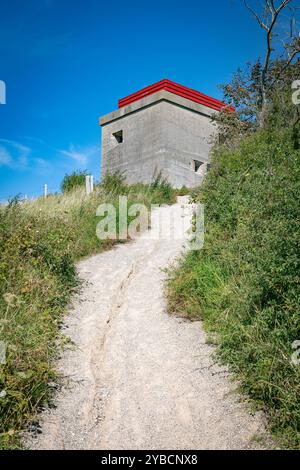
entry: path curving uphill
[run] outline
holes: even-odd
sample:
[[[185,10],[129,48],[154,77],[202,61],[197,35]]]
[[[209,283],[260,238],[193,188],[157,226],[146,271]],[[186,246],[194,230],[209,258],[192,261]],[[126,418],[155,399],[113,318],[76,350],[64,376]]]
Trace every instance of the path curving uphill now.
[[[264,432],[263,417],[250,413],[245,403],[235,391],[235,386],[227,370],[215,363],[212,357],[214,349],[208,345],[200,322],[190,322],[167,315],[163,292],[166,275],[163,270],[178,257],[184,248],[182,241],[152,240],[141,238],[80,262],[78,266],[79,277],[85,282],[82,292],[76,299],[65,324],[65,333],[77,346],[65,352],[59,364],[59,368],[65,378],[65,385],[56,397],[56,407],[43,411],[39,417],[42,433],[34,437],[30,435],[25,438],[25,446],[33,449],[246,449],[255,447],[253,436]],[[163,217],[168,216],[171,206],[158,209]]]

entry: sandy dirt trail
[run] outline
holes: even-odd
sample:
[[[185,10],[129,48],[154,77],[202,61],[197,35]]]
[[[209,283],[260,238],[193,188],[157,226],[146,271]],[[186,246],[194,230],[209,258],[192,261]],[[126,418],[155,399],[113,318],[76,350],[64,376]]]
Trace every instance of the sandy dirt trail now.
[[[43,411],[38,418],[43,433],[25,438],[27,448],[36,449],[246,449],[255,447],[253,436],[264,431],[263,420],[260,415],[251,414],[237,393],[226,369],[216,364],[212,357],[214,349],[208,345],[200,321],[192,323],[167,315],[163,291],[166,275],[163,270],[184,250],[183,241],[149,240],[141,238],[85,260],[78,265],[79,276],[84,282],[83,290],[77,297],[65,323],[65,334],[71,338],[77,347],[65,352],[59,364],[59,368],[65,377],[65,384],[56,397],[56,407]],[[171,207],[158,209],[164,217],[168,215]]]

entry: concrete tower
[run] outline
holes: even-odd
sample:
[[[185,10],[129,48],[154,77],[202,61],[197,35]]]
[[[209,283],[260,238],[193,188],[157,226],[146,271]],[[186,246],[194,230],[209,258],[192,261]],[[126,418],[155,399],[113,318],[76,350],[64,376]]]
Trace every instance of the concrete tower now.
[[[128,183],[135,183],[139,182],[148,183],[152,180],[154,174],[160,171],[174,187],[188,186],[193,187],[200,184],[206,171],[213,138],[216,132],[216,126],[212,119],[213,114],[219,111],[224,106],[223,102],[209,97],[201,93],[165,79],[141,90],[120,100],[118,109],[100,118],[100,124],[102,128],[102,175],[119,171],[124,173]]]

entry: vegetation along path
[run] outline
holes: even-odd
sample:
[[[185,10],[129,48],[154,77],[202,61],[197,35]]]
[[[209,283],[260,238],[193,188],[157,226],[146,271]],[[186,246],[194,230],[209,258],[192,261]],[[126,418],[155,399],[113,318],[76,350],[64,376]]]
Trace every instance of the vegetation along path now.
[[[164,269],[184,250],[182,241],[152,240],[141,238],[90,258],[79,263],[78,268],[84,287],[74,304],[65,324],[65,332],[77,346],[67,350],[60,361],[60,368],[66,379],[64,387],[56,396],[56,407],[43,411],[39,419],[43,433],[27,437],[26,446],[36,449],[241,449],[255,447],[253,436],[264,431],[263,418],[257,414],[250,413],[245,403],[235,391],[236,385],[231,381],[227,370],[215,363],[212,357],[213,347],[207,344],[200,322],[190,322],[167,315],[163,292],[166,275]],[[171,207],[157,209],[166,217]]]

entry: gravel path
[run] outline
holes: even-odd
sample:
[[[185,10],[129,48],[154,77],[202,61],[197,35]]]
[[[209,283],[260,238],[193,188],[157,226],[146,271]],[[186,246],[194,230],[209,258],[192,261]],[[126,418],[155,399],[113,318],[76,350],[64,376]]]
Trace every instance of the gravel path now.
[[[56,407],[43,411],[39,417],[42,433],[36,436],[28,435],[24,444],[31,449],[245,449],[256,447],[253,436],[264,432],[263,419],[260,415],[251,414],[235,390],[235,386],[225,368],[218,365],[212,359],[213,348],[206,343],[200,321],[192,323],[167,315],[163,287],[166,275],[162,269],[168,266],[183,250],[183,241],[149,240],[142,238],[82,261],[78,266],[79,276],[85,281],[82,292],[76,299],[65,324],[65,332],[77,346],[65,352],[58,366],[66,378],[64,387],[57,394]],[[163,217],[168,215],[171,207],[158,209]]]

